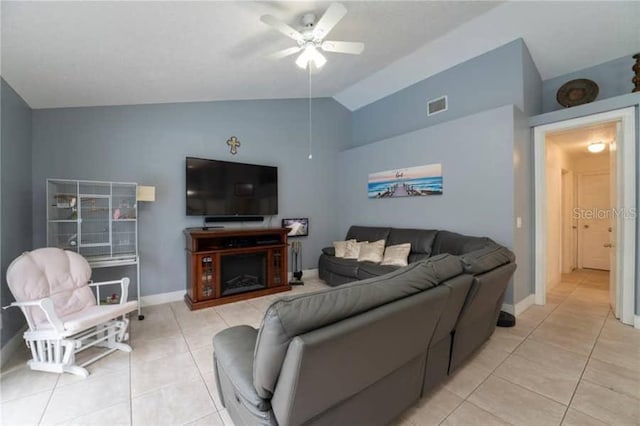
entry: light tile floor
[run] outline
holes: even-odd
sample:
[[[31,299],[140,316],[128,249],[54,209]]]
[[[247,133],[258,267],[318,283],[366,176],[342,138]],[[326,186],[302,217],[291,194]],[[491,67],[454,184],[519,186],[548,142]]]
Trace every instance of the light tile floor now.
[[[520,315],[515,328],[497,328],[493,336],[468,362],[437,390],[418,402],[398,420],[397,425],[407,426],[436,425],[547,425],[640,425],[640,331],[622,324],[614,318],[609,306],[608,272],[582,270],[563,276],[563,281],[548,292],[546,306],[534,305]]]
[[[404,426],[474,424],[570,425],[607,424],[640,424],[640,331],[621,324],[610,313],[605,273],[579,271],[564,277],[563,282],[548,292],[548,305],[531,307],[518,318],[517,326],[509,329],[498,328],[489,341],[449,380],[406,412],[396,424]],[[327,286],[318,279],[306,279],[306,285],[284,293],[192,312],[182,301],[145,308],[145,321],[131,320],[131,341],[134,351],[130,354],[119,353],[113,354],[90,366],[91,376],[85,380],[74,376],[33,372],[25,368],[26,352],[18,354],[3,368],[1,384],[1,425],[65,424],[70,425],[198,425],[228,426],[232,424],[218,397],[213,374],[211,336],[230,325],[247,324],[257,327],[267,306],[275,299],[284,295],[323,289]]]

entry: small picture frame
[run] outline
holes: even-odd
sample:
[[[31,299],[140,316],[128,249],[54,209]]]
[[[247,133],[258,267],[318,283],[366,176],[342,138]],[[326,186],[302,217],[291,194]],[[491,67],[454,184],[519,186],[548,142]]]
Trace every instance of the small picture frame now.
[[[288,237],[300,237],[309,235],[309,218],[286,218],[282,220],[282,227],[289,229]]]

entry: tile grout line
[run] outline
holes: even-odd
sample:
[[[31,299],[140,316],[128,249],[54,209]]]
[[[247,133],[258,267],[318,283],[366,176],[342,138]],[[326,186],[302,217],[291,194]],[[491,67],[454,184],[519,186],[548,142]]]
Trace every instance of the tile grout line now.
[[[553,311],[551,311],[543,320],[526,335],[523,339],[509,354],[509,355],[492,369],[491,369],[489,374],[464,398],[462,400],[439,424],[444,423],[450,416],[454,412],[465,402],[473,403],[470,401],[468,401],[469,397],[490,378],[497,369],[511,357],[520,345],[526,341],[531,334],[540,326]],[[489,413],[494,416],[499,418],[504,421],[507,421],[493,413]],[[478,408],[482,409],[481,407]]]
[[[60,375],[58,375],[58,376],[55,383],[53,388],[51,390],[51,394],[50,394],[46,404],[38,421],[38,424],[42,424],[44,417],[46,412],[49,407],[53,394],[56,389],[58,382],[60,379]]]
[[[563,422],[565,418],[572,403],[578,388],[582,382],[584,374],[588,366],[591,359],[593,353],[604,328],[606,325],[607,319],[611,310],[610,308],[603,322],[599,332],[596,338],[590,351],[586,362],[583,368],[575,388],[572,394],[564,414],[562,418],[561,423]]]
[[[193,354],[191,346],[189,345],[184,336],[184,332],[182,327],[171,304],[168,305],[173,315],[179,329],[182,337],[185,341],[187,347],[191,358],[194,363],[199,376],[205,388],[214,408],[214,413],[210,413],[202,417],[203,418],[211,414],[216,414],[220,420],[223,426],[225,424],[222,418],[219,413],[219,409],[212,394],[208,387],[205,379],[202,372],[199,367],[197,363]],[[214,307],[212,307],[216,313],[220,316],[221,320],[228,326],[224,318],[216,312]],[[194,419],[191,423],[200,419]]]
[[[572,291],[535,326],[509,354],[509,355],[494,368],[490,372],[488,376],[484,379],[459,403],[439,424],[443,423],[465,402],[474,403],[468,401],[469,397],[491,377],[493,376],[499,378],[523,389],[534,393],[552,401],[557,402],[553,399],[534,391],[528,389],[518,384],[498,376],[494,376],[494,372],[512,356],[514,355],[516,350],[548,319],[550,315],[558,309],[575,291],[579,287],[581,280]],[[489,412],[492,415],[508,423],[508,421],[493,413]],[[567,410],[565,410],[565,414],[569,407],[567,404]],[[563,418],[561,421],[565,419],[563,414]]]

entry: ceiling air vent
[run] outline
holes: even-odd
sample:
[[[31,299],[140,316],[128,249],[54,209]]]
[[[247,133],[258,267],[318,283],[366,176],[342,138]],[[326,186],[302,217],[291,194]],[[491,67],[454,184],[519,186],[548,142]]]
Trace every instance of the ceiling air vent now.
[[[432,116],[432,115],[446,111],[448,108],[448,104],[447,95],[428,101],[427,110],[427,116]]]

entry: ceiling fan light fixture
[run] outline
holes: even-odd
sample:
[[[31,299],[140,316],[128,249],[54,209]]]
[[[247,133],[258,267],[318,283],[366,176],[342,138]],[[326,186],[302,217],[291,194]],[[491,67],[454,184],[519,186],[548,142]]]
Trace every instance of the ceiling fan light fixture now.
[[[602,141],[598,141],[600,142],[593,142],[589,144],[587,148],[589,152],[594,153],[599,153],[605,150],[606,146],[606,144]]]
[[[313,62],[316,68],[320,68],[324,66],[327,61],[325,57],[313,46],[309,46],[304,48],[303,52],[300,54],[296,60],[296,65],[302,69],[306,69],[310,62]]]
[[[312,59],[314,63],[317,68],[321,68],[326,64],[327,60],[323,55],[314,48],[313,50],[314,52]]]
[[[309,60],[309,56],[308,52],[305,48],[295,61],[296,65],[302,69],[306,69],[307,64]]]

